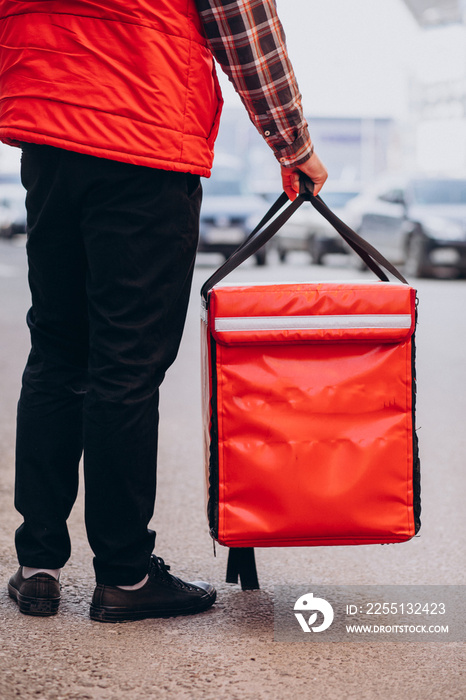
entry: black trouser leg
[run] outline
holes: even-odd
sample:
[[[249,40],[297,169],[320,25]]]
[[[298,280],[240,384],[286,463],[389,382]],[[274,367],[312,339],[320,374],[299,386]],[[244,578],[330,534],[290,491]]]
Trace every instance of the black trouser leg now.
[[[27,191],[28,229],[27,249],[32,305],[27,316],[31,337],[31,350],[24,373],[17,418],[15,504],[25,520],[16,532],[16,545],[19,561],[22,565],[57,569],[63,566],[70,554],[70,543],[66,522],[76,497],[78,485],[78,469],[82,451],[82,409],[87,380],[88,338],[87,303],[85,297],[85,281],[86,259],[77,221],[66,202],[66,189],[59,179],[61,152],[56,149],[27,146],[22,158],[22,179]]]
[[[68,182],[69,197],[68,216],[75,213],[85,270],[80,276],[80,293],[86,304],[88,332],[81,328],[81,346],[88,348],[87,387],[79,433],[83,436],[86,497],[86,523],[89,540],[95,554],[96,578],[101,583],[131,584],[141,579],[146,572],[155,536],[148,528],[155,500],[158,399],[158,388],[179,347],[187,307],[197,240],[200,197],[199,177],[150,169],[59,151],[60,159],[56,184],[47,201],[53,212],[52,200],[63,194],[64,182]],[[44,268],[46,277],[50,275],[50,263],[40,255],[44,247],[37,244],[35,266]],[[57,472],[47,454],[48,439],[44,439],[44,455],[38,461],[50,464],[51,480]],[[54,319],[47,318],[43,325],[62,323],[62,309]],[[24,483],[24,468],[18,463],[18,481]],[[49,291],[54,298],[59,294],[54,279]],[[68,431],[75,417],[63,414]],[[53,513],[61,512],[62,528],[66,509],[55,506]],[[24,497],[19,508],[28,522]],[[70,392],[66,382],[62,382],[62,396]],[[73,374],[72,363],[67,363],[70,382]],[[27,468],[38,476],[40,469],[31,465]],[[68,503],[74,499],[68,487]]]

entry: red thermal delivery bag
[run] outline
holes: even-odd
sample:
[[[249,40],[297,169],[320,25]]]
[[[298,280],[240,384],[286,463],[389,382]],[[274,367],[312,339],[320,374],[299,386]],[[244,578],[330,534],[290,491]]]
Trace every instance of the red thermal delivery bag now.
[[[203,287],[202,357],[203,361],[203,404],[209,528],[214,540],[231,548],[228,580],[242,579],[243,588],[258,588],[252,547],[347,545],[405,542],[414,536],[420,528],[420,481],[417,437],[415,430],[415,358],[414,337],[417,307],[416,292],[388,261],[335,217],[320,199],[307,192],[299,196],[312,202],[378,275],[382,281],[219,286],[219,281],[274,233],[300,204],[295,202],[262,232],[267,215],[243,246]],[[391,283],[376,262],[395,274],[403,283]]]

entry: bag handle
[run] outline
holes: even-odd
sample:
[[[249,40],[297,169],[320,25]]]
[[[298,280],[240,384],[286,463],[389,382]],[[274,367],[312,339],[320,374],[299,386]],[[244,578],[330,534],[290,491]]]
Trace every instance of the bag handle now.
[[[332,212],[321,198],[313,195],[313,184],[311,180],[302,174],[300,180],[300,193],[293,202],[289,202],[288,196],[283,192],[251,233],[226,261],[208,279],[201,288],[201,297],[206,300],[210,289],[247,259],[256,253],[280,229],[303,202],[309,201],[312,205],[335,229],[354,251],[360,256],[363,261],[376,275],[381,281],[388,282],[389,278],[381,268],[385,269],[403,283],[409,284],[403,276],[377,249],[356,233]],[[288,207],[282,209],[288,201]]]

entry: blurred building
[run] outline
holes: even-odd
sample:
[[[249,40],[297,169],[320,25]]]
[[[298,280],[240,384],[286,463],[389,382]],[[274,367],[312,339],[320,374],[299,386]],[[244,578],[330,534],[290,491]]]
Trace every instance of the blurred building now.
[[[313,140],[318,144],[319,155],[325,163],[333,180],[362,183],[369,182],[392,166],[392,161],[401,146],[398,136],[396,123],[390,118],[326,117],[307,116]],[[237,156],[242,165],[244,182],[247,189],[264,194],[281,191],[280,174],[278,164],[270,150],[250,122],[243,107],[226,107],[223,112],[220,130],[216,146],[217,161],[223,160],[222,156],[226,154]]]
[[[419,39],[417,57],[411,79],[410,104],[415,142],[417,165],[423,169],[449,172],[466,170],[466,0],[403,0],[422,29]]]
[[[417,22],[424,27],[430,27],[464,22],[464,6],[465,4],[463,0],[403,0],[414,16]]]

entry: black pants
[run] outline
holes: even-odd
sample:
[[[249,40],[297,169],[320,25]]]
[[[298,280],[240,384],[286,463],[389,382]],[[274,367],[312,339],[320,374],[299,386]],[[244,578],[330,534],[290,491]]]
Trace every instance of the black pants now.
[[[158,410],[158,390],[168,367],[176,357],[184,324],[197,244],[201,190],[199,177],[116,162],[49,147],[24,144],[21,173],[27,196],[28,233],[27,248],[32,305],[27,317],[31,335],[31,352],[26,366],[18,408],[15,505],[25,520],[16,532],[16,546],[20,565],[59,569],[70,556],[70,541],[66,522],[77,496],[79,459],[84,451],[85,518],[98,583],[130,585],[145,577],[156,534],[148,529],[155,502]]]

